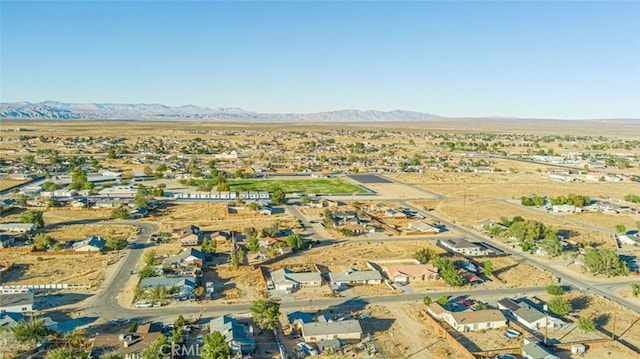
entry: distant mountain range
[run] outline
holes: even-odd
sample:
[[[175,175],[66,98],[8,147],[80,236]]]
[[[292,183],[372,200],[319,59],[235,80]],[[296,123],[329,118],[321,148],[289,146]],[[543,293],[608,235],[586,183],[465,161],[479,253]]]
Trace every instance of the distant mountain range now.
[[[131,120],[200,121],[230,121],[283,122],[374,122],[397,121],[416,121],[442,118],[434,114],[398,110],[385,112],[379,111],[344,110],[327,112],[297,114],[293,113],[281,114],[259,113],[236,108],[211,108],[189,105],[173,107],[159,104],[105,104],[89,103],[83,104],[65,103],[53,101],[45,101],[38,103],[23,102],[5,103],[0,103],[0,119],[29,119],[38,120],[43,119],[66,120]]]

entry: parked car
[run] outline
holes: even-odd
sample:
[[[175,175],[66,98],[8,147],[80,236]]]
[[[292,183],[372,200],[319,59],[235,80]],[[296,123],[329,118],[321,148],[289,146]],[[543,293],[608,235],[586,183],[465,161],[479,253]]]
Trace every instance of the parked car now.
[[[201,334],[197,336],[196,341],[197,344],[202,345],[203,343],[203,335]]]
[[[138,308],[143,308],[152,307],[154,303],[146,301],[142,301],[140,302],[136,302],[135,305]]]
[[[308,344],[304,342],[301,342],[296,345],[299,347],[306,353],[312,355],[319,355],[319,352],[314,348]]]

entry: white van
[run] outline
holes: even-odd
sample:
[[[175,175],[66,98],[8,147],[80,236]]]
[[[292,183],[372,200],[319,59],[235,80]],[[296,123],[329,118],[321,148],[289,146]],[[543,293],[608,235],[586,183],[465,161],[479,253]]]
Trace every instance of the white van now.
[[[137,308],[141,308],[152,307],[154,303],[146,301],[141,301],[143,302],[136,302],[135,305]]]

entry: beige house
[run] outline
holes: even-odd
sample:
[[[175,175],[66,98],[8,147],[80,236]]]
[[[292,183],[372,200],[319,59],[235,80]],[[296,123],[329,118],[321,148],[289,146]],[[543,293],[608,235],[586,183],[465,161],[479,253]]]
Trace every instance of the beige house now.
[[[324,322],[315,322],[303,323],[301,326],[302,336],[306,342],[316,342],[323,340],[335,339],[357,341],[361,340],[362,336],[362,329],[358,320],[342,320],[344,321]]]
[[[414,264],[412,265],[408,265],[388,266],[383,268],[385,271],[389,279],[397,283],[408,283],[412,281],[438,280],[440,277],[438,273],[438,269],[434,266],[430,264]]]
[[[497,309],[476,310],[478,311],[467,310],[460,312],[450,312],[437,303],[431,303],[427,308],[428,313],[437,319],[443,320],[456,330],[462,332],[501,328],[507,326],[507,320],[503,313]]]

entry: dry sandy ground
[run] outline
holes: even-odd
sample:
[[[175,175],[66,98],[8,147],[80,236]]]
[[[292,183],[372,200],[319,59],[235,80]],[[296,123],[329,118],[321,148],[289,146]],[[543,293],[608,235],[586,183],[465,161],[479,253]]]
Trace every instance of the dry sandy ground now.
[[[64,242],[70,240],[81,240],[91,236],[99,236],[106,239],[111,238],[120,238],[130,240],[135,239],[137,232],[136,227],[127,225],[116,225],[94,224],[88,224],[84,225],[65,225],[57,226],[45,232],[57,241]]]
[[[26,182],[25,180],[17,180],[7,179],[3,179],[1,180],[0,181],[0,191]]]
[[[107,267],[115,263],[121,258],[123,254],[118,252],[111,252],[106,254],[90,254],[55,256],[42,256],[42,260],[37,260],[40,256],[30,255],[23,255],[17,260],[14,254],[4,253],[0,253],[0,261],[10,260],[15,261],[18,268],[9,274],[4,283],[13,285],[34,284],[89,284],[95,289],[105,278]]]
[[[170,231],[175,228],[179,228],[191,224],[198,225],[203,231],[218,230],[230,230],[243,231],[248,227],[253,227],[259,230],[263,228],[272,227],[276,225],[281,229],[292,229],[298,227],[298,222],[294,217],[284,214],[280,214],[268,216],[258,214],[249,216],[230,214],[227,211],[227,205],[223,203],[186,203],[178,206],[174,206],[168,209],[165,215],[153,218],[160,222],[160,229],[163,231]]]
[[[415,174],[404,173],[387,175],[399,181],[412,184],[416,184],[429,191],[448,196],[474,198],[503,198],[510,199],[533,195],[553,197],[561,195],[567,195],[571,193],[588,195],[592,197],[605,197],[609,196],[620,199],[629,194],[638,193],[637,184],[625,182],[618,183],[598,182],[570,183],[555,181],[547,178],[545,174],[535,173],[495,174],[453,173],[439,172],[435,173]],[[513,166],[519,166],[519,162]]]

